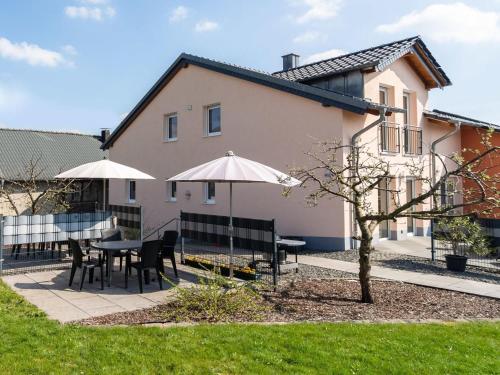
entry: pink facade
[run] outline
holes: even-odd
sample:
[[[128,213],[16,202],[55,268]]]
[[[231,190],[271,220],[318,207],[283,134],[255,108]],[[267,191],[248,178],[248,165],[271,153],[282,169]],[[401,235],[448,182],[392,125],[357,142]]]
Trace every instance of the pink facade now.
[[[122,181],[110,181],[110,202],[116,204],[139,204],[144,207],[145,233],[178,216],[181,210],[224,215],[228,213],[228,187],[223,184],[216,184],[215,203],[205,203],[203,183],[177,183],[176,201],[169,200],[166,179],[189,168],[224,155],[226,151],[231,150],[243,157],[258,161],[285,172],[295,166],[306,166],[309,161],[304,154],[316,140],[341,139],[349,143],[353,134],[377,119],[375,114],[359,114],[333,106],[325,106],[314,100],[189,63],[177,71],[161,90],[114,140],[109,146],[111,160],[137,168],[156,177],[154,181],[137,181],[135,202],[129,202],[127,183]],[[296,189],[290,198],[284,198],[280,187],[256,184],[240,184],[234,186],[234,212],[235,216],[269,219],[276,219],[279,234],[304,237],[311,248],[342,250],[350,247],[352,231],[351,211],[349,205],[338,199],[322,201],[316,208],[307,207],[303,189]],[[431,142],[452,130],[451,125],[431,123],[422,115],[428,100],[428,89],[419,75],[405,59],[399,59],[381,71],[366,73],[364,77],[364,96],[378,103],[380,87],[388,89],[388,105],[401,108],[404,93],[409,101],[409,125],[422,129],[422,155],[407,156],[404,152],[384,154],[394,166],[395,186],[404,191],[408,177],[407,171],[397,166],[414,157],[428,167],[425,174],[430,173],[429,151]],[[206,134],[207,108],[215,104],[220,105],[221,127],[220,135],[210,136]],[[390,224],[389,239],[406,238],[409,226],[404,218]],[[439,143],[438,152],[444,155],[460,149],[460,134]],[[166,142],[164,124],[169,115],[177,115],[177,129],[176,140]],[[379,135],[377,127],[362,135],[362,142],[370,145],[375,153],[379,152]],[[417,221],[412,235],[428,235],[427,223]],[[394,113],[389,120],[395,124],[404,125],[403,113]]]

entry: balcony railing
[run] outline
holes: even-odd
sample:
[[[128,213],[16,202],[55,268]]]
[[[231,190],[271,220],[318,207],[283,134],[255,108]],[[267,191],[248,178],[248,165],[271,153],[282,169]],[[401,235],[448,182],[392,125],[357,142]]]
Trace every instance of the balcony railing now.
[[[400,129],[398,125],[394,123],[384,122],[379,127],[379,146],[381,152],[394,153],[400,153]]]
[[[418,127],[407,126],[405,126],[403,131],[404,143],[404,153],[408,155],[422,155],[422,129]]]

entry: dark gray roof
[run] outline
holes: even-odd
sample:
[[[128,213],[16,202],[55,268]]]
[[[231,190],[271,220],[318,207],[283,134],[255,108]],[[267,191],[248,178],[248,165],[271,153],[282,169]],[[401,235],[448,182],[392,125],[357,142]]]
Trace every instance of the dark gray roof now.
[[[279,78],[267,73],[230,64],[220,62],[205,58],[182,53],[160,78],[118,126],[103,145],[104,149],[110,147],[114,142],[148,105],[156,96],[168,83],[179,70],[191,64],[224,74],[239,78],[316,101],[326,106],[331,106],[339,108],[359,114],[372,113],[377,113],[381,105],[356,97],[342,94],[300,83]]]
[[[487,128],[492,128],[496,130],[500,130],[500,125],[498,125],[478,120],[456,114],[439,110],[433,109],[435,110],[424,110],[424,116],[428,118],[437,120],[441,121],[452,122],[460,122],[463,124],[476,127]]]
[[[26,168],[32,160],[38,160],[39,171],[43,170],[40,179],[50,179],[59,173],[82,164],[99,160],[107,156],[107,152],[100,148],[102,144],[97,136],[69,133],[5,128],[0,130],[0,179],[14,180],[25,174]]]
[[[451,84],[451,82],[443,70],[434,58],[419,36],[415,36],[402,40],[381,45],[340,56],[286,70],[273,73],[274,76],[285,79],[299,82],[342,73],[354,70],[375,69],[381,71],[398,59],[410,52],[416,52],[425,58],[439,77],[441,86],[446,86]]]

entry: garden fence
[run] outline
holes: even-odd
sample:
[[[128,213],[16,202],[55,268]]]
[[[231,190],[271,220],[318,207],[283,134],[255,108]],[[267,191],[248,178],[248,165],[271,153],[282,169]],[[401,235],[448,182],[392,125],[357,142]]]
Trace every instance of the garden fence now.
[[[486,255],[478,255],[473,253],[464,243],[459,246],[459,252],[466,255],[468,258],[467,265],[485,268],[494,271],[500,271],[500,219],[477,219],[489,240],[490,253]],[[434,229],[431,236],[431,252],[433,260],[445,260],[445,255],[454,253],[453,252],[450,245],[444,241],[439,239],[438,225],[438,220],[433,220],[432,226]]]
[[[117,224],[134,237],[139,237],[142,229],[142,207],[110,206],[108,210],[104,211],[84,212],[67,212],[54,214],[38,215],[0,216],[0,275],[31,272],[45,270],[68,268],[72,265],[68,247],[68,239],[71,238],[83,241],[88,245],[90,241],[101,238],[101,230],[112,228],[114,224],[112,218],[117,216]]]
[[[278,277],[277,270],[275,266],[277,257],[275,226],[274,220],[264,220],[234,217],[233,222],[233,269],[235,277],[251,280],[259,280],[276,286]],[[216,268],[223,275],[229,275],[230,257],[229,217],[185,212],[181,212],[181,257],[182,263],[201,268],[212,269]]]

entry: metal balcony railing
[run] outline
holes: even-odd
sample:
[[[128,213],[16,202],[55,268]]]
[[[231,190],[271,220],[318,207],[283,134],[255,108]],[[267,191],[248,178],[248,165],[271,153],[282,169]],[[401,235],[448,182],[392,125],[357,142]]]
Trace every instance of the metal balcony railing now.
[[[408,155],[422,155],[422,129],[419,127],[415,127],[406,125],[403,131],[404,149],[404,153]]]
[[[400,153],[400,129],[399,125],[394,123],[384,122],[379,127],[379,147],[381,152],[394,153]]]

